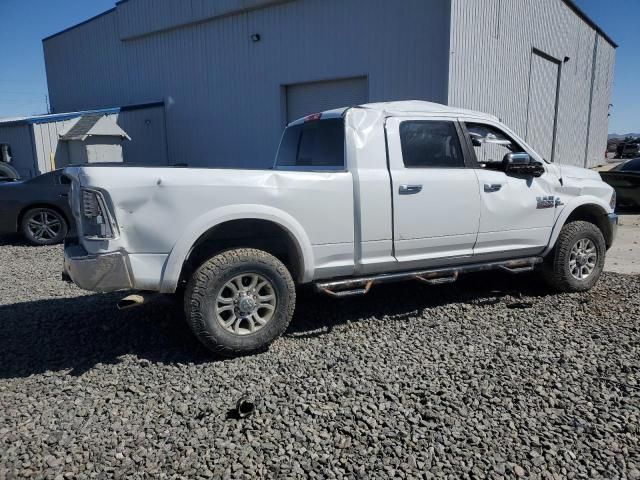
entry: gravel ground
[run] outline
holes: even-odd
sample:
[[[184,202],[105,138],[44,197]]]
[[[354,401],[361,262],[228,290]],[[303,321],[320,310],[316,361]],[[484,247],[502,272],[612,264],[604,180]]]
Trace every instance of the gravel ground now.
[[[301,291],[298,309],[288,333],[262,355],[215,362],[188,333],[175,306],[164,300],[119,313],[114,303],[122,295],[92,295],[59,281],[61,248],[30,248],[10,239],[0,246],[0,478],[75,478],[148,477],[171,478],[250,477],[373,478],[377,477],[426,478],[446,476],[450,478],[640,478],[640,277],[607,273],[590,294],[554,295],[540,287],[536,276],[470,275],[453,286],[429,287],[411,283],[375,287],[368,297],[338,301]],[[240,421],[230,411],[238,398],[247,392],[259,399],[256,414]]]

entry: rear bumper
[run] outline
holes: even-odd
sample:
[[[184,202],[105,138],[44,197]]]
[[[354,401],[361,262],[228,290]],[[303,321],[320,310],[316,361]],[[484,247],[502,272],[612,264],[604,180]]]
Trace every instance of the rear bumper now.
[[[127,255],[120,252],[115,252],[97,255],[89,255],[82,246],[70,243],[65,243],[64,254],[64,270],[63,277],[67,276],[77,285],[83,289],[98,292],[108,292],[134,288]]]

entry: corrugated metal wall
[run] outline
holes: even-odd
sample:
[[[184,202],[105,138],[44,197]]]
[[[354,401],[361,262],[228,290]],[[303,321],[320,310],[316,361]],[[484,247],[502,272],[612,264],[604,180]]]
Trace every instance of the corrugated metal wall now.
[[[59,135],[77,122],[78,118],[61,121],[36,124],[32,125],[34,142],[38,163],[39,173],[44,173],[68,164],[69,155],[67,143],[59,141]]]
[[[608,129],[608,106],[610,98],[615,49],[561,0],[452,0],[452,20],[449,104],[489,112],[499,117],[524,137],[527,132],[531,70],[531,58],[535,49],[561,62],[555,158],[557,162],[581,166],[591,166],[603,161]],[[590,105],[594,53],[596,38],[598,42],[592,109]],[[591,122],[587,121],[591,109]]]
[[[128,163],[141,163],[159,166],[168,165],[167,140],[165,126],[164,105],[155,107],[121,111],[117,116],[117,123],[129,136],[131,140],[122,143],[124,161]]]
[[[0,143],[5,143],[10,145],[12,156],[12,165],[18,172],[22,178],[30,178],[35,175],[37,166],[32,145],[31,134],[31,125],[14,125],[8,126],[4,125],[0,125]]]
[[[535,145],[536,151],[546,159],[550,161],[554,160],[554,147],[556,120],[556,115],[558,104],[557,90],[560,72],[561,63],[545,57],[534,51],[531,57],[527,111],[527,125],[525,135],[527,140],[531,145]]]
[[[8,143],[11,147],[13,158],[13,165],[24,178],[29,178],[67,165],[70,159],[67,142],[59,141],[59,136],[77,122],[80,117],[76,116],[68,119],[46,121],[41,117],[37,123],[26,121],[22,124],[4,125],[0,124],[0,143]],[[140,108],[136,107],[125,109],[117,113],[113,113],[106,115],[114,118],[118,125],[132,138],[122,142],[123,155],[118,155],[117,159],[124,157],[124,161],[131,163],[141,163],[153,165],[167,165],[167,139],[165,127],[164,106],[159,105]],[[103,143],[110,141],[102,139]]]
[[[118,32],[122,40],[134,38],[207,20],[277,4],[293,0],[202,0],[176,1],[136,0],[121,3],[118,7]]]
[[[608,115],[611,98],[615,60],[615,50],[601,37],[597,37],[595,71],[593,77],[593,95],[589,140],[586,157],[593,163],[596,159],[602,159],[605,154],[608,136]]]
[[[144,5],[147,0],[131,0],[119,5],[115,11],[44,42],[45,56],[51,104],[56,111],[97,108],[165,100],[170,162],[203,165],[261,167],[271,165],[286,118],[285,85],[362,76],[368,77],[369,100],[422,99],[447,103],[447,91],[450,0],[347,0],[299,0],[137,37],[124,41],[120,39],[119,25],[127,25],[127,32],[145,32],[157,27],[147,25],[147,17],[177,4],[174,0],[154,0],[152,10],[137,14],[135,4]],[[213,2],[180,2],[180,9],[196,9]],[[262,41],[252,42],[250,36],[259,33]],[[392,3],[393,15],[388,15]]]
[[[363,104],[368,102],[368,84],[366,76],[353,79],[347,79],[290,85],[286,87],[286,101],[287,121],[291,122],[310,114],[332,108],[340,108],[346,105]]]

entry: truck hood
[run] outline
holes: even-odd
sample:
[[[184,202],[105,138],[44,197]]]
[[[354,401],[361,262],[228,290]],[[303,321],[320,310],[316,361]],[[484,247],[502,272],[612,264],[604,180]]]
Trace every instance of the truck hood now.
[[[601,180],[600,174],[595,171],[579,167],[563,165],[558,165],[560,172],[562,178],[579,179],[584,179]]]

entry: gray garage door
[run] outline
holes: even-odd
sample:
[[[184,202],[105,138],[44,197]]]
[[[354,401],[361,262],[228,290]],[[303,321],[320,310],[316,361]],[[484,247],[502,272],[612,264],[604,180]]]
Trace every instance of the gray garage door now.
[[[287,122],[293,121],[310,114],[336,108],[361,104],[368,102],[368,85],[366,76],[346,79],[290,85],[286,87]]]
[[[527,142],[541,155],[549,161],[553,161],[552,157],[556,123],[557,89],[560,64],[540,54],[533,52],[531,59],[530,83],[527,131]]]

